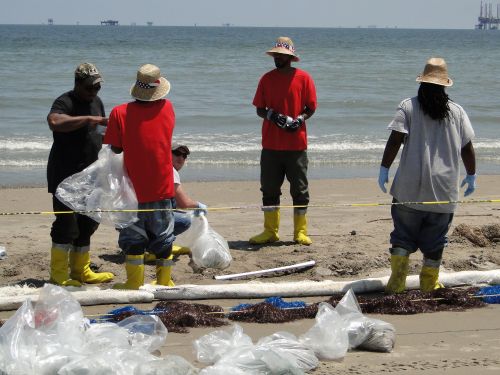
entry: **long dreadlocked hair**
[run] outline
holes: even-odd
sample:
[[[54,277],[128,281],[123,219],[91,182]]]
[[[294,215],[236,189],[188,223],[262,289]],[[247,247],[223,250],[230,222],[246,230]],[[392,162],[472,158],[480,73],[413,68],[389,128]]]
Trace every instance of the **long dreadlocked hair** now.
[[[442,120],[448,117],[449,112],[450,108],[448,103],[450,99],[449,98],[445,91],[444,86],[439,85],[435,84],[422,82],[420,85],[418,92],[418,99],[423,112],[435,120]]]

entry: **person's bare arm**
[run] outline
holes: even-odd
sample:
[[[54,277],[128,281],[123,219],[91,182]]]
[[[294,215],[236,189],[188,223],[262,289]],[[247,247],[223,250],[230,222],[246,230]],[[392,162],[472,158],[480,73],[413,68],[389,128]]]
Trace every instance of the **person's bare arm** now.
[[[191,208],[198,208],[199,206],[198,202],[190,198],[187,193],[183,190],[182,185],[178,184],[176,184],[175,193],[175,197],[176,203],[178,208],[182,209]]]
[[[386,144],[382,159],[381,166],[386,168],[390,168],[399,151],[400,147],[404,140],[405,134],[397,131],[392,131]]]
[[[304,121],[312,117],[315,112],[315,110],[308,108],[310,107],[305,106],[304,109],[300,115],[301,116],[303,117]]]
[[[465,145],[461,150],[461,156],[466,172],[468,175],[472,175],[476,174],[476,165],[475,152],[473,146],[472,141],[471,141]]]
[[[70,116],[66,114],[56,113],[50,113],[47,117],[47,121],[50,129],[54,132],[70,132],[76,130],[85,126],[89,124],[94,127],[100,124],[106,126],[108,120],[106,117],[98,116]]]
[[[266,108],[258,108],[260,107],[256,108],[256,112],[258,116],[264,119],[268,118],[267,117],[267,115],[268,109]]]

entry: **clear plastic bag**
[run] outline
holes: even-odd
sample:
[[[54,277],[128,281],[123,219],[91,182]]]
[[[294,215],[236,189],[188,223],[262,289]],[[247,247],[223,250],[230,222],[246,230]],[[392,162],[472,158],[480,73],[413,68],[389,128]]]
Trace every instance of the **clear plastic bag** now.
[[[64,204],[75,211],[88,211],[83,213],[97,222],[111,224],[118,228],[124,228],[137,221],[137,213],[138,203],[134,189],[124,167],[123,160],[123,153],[115,154],[109,145],[104,145],[98,155],[98,160],[93,163],[82,171],[67,178],[60,183],[56,191],[56,197]],[[116,212],[110,212],[106,210],[116,210]],[[122,210],[133,210],[128,212]]]
[[[304,374],[304,370],[308,370],[317,366],[318,361],[313,352],[299,343],[292,334],[281,332],[261,339],[257,345],[253,345],[251,338],[243,333],[241,326],[235,324],[232,331],[216,331],[206,335],[195,341],[194,348],[199,362],[214,364],[202,370],[199,374],[210,375],[215,374],[220,375],[257,374],[284,374],[297,375]]]
[[[349,349],[360,349],[379,352],[391,352],[395,343],[395,329],[392,324],[376,319],[370,318],[362,314],[359,304],[351,288],[338,304],[335,309],[346,323],[349,340]]]
[[[260,350],[265,350],[267,349],[272,350],[278,353],[283,357],[287,358],[295,367],[307,372],[316,368],[319,364],[319,360],[311,349],[306,347],[300,343],[296,336],[287,332],[278,332],[260,339],[256,345]]]
[[[213,364],[218,361],[221,357],[231,349],[235,347],[253,347],[252,339],[247,335],[243,333],[242,327],[238,324],[234,324],[231,331],[219,330],[209,333],[194,341],[193,346],[198,361],[204,363]]]
[[[28,298],[21,307],[0,329],[0,374],[35,374],[44,375],[107,374],[126,375],[133,374],[144,363],[160,360],[150,352],[159,348],[165,341],[167,330],[158,317],[141,315],[130,317],[120,322],[121,326],[113,323],[105,323],[92,325],[84,318],[80,305],[68,291],[61,287],[46,283],[40,293],[34,308]],[[144,375],[156,373],[146,369],[138,374]],[[170,373],[173,375],[181,375],[179,371]],[[149,367],[157,368],[156,364]]]
[[[84,328],[84,320],[80,305],[65,289],[50,284],[46,284],[41,290],[35,307],[33,307],[29,299],[23,303],[22,307],[0,329],[0,374],[3,370],[7,374],[26,374],[30,373],[43,374],[54,374],[59,367],[71,361],[82,346],[82,335]]]
[[[129,333],[132,347],[141,347],[151,352],[160,348],[165,343],[168,332],[165,326],[158,316],[154,315],[133,315],[117,323],[118,326],[126,329]]]
[[[346,323],[334,309],[330,304],[323,302],[319,304],[318,312],[315,319],[316,321],[313,327],[304,334],[299,337],[299,341],[305,346],[313,350],[317,357],[322,360],[341,360],[347,353],[349,342]]]
[[[192,365],[186,360],[180,356],[172,355],[167,355],[162,359],[151,361],[141,363],[135,370],[134,375],[197,375],[200,371]],[[234,373],[230,375],[235,375]]]
[[[195,215],[191,213],[191,226],[187,231],[177,237],[176,243],[190,248],[193,261],[197,266],[205,268],[226,269],[230,264],[232,260],[227,241],[219,234],[211,228],[205,215],[203,214]]]

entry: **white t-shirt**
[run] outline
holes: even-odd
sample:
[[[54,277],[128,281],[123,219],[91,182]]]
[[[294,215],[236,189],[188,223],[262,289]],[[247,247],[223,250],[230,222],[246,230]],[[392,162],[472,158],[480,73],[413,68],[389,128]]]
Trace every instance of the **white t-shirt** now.
[[[401,202],[457,201],[459,196],[459,188],[461,153],[461,149],[474,138],[474,132],[468,116],[461,106],[453,102],[449,102],[449,117],[441,121],[435,120],[424,114],[416,96],[402,101],[399,106],[395,116],[389,125],[388,129],[406,134],[398,168],[390,192],[392,196]],[[422,205],[407,205],[418,210],[433,212],[450,213],[454,212],[456,204],[440,204]]]
[[[173,168],[174,184],[176,185],[180,185],[181,183],[180,176],[178,172],[175,168]]]

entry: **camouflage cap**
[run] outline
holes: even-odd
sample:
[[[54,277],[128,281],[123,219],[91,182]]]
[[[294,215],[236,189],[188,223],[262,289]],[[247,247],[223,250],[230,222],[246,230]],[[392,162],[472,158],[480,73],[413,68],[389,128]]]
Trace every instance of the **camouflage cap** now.
[[[80,81],[89,81],[89,84],[94,85],[98,83],[103,82],[103,80],[99,72],[94,64],[90,63],[82,63],[76,68],[75,73],[75,80]]]

